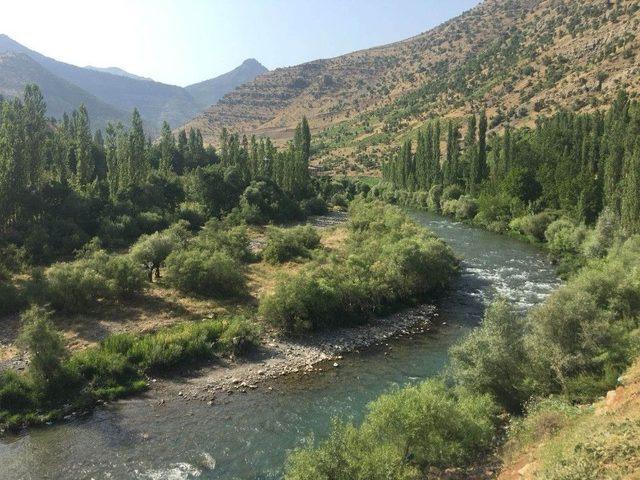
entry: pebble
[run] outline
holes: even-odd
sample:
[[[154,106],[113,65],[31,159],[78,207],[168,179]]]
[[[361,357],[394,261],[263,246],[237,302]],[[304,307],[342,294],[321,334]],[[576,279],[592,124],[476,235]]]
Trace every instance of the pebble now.
[[[334,362],[333,365],[335,367],[339,367],[339,364],[336,362]]]

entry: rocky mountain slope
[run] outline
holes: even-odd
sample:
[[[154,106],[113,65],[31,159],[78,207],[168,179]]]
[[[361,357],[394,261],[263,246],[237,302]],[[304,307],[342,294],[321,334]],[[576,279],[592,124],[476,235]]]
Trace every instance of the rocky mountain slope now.
[[[258,76],[269,71],[255,59],[247,59],[242,64],[231,71],[214,78],[184,87],[194,99],[199,107],[203,109],[213,105],[227,93],[233,90],[236,86],[244,84],[253,80]]]
[[[31,50],[5,35],[0,35],[0,54],[9,52],[26,56],[50,75],[57,78],[56,82],[50,78],[49,86],[45,95],[46,102],[51,106],[50,113],[58,117],[61,113],[57,106],[65,104],[65,98],[69,97],[68,87],[73,87],[74,92],[87,106],[94,126],[101,126],[110,120],[121,120],[123,111],[129,117],[132,110],[137,107],[150,133],[157,131],[165,119],[173,126],[177,126],[196,115],[205,107],[212,104],[223,95],[238,86],[240,82],[251,81],[259,72],[255,65],[251,63],[251,68],[240,68],[240,72],[232,73],[216,83],[217,78],[209,81],[208,88],[194,86],[197,96],[192,96],[188,88],[165,84],[148,79],[96,69],[92,67],[84,68],[58,61]],[[20,78],[21,84],[19,91],[28,83],[39,83],[41,76],[30,77],[28,73],[33,70],[25,68],[14,71],[10,69],[19,65],[15,62],[5,63],[0,80],[0,93],[6,96],[15,95],[15,81]],[[88,104],[95,104],[97,99],[104,106],[94,110]],[[8,85],[8,78],[14,78],[11,90]],[[72,106],[77,108],[80,102]]]
[[[215,144],[221,127],[249,134],[268,135],[282,142],[290,138],[301,115],[306,114],[316,135],[316,161],[328,168],[346,173],[376,172],[380,162],[397,144],[434,116],[460,117],[483,107],[487,108],[492,128],[498,128],[508,122],[512,124],[532,124],[537,116],[551,113],[561,106],[584,112],[603,106],[611,101],[617,89],[624,86],[634,94],[640,90],[639,28],[640,24],[640,2],[636,0],[486,0],[475,8],[427,32],[397,43],[269,72],[233,91],[187,125],[202,128],[207,142]]]

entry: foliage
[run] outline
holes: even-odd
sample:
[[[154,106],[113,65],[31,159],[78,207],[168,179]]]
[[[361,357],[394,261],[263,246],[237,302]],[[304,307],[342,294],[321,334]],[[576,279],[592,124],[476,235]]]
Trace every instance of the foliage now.
[[[309,257],[311,254],[311,250],[316,249],[320,244],[320,237],[315,228],[309,225],[285,229],[270,228],[267,232],[267,244],[262,253],[263,258],[267,261],[274,264],[280,263],[302,257]]]
[[[346,254],[340,257],[330,257],[306,264],[299,273],[277,284],[273,293],[261,299],[260,314],[270,322],[287,333],[299,333],[309,330],[366,321],[370,316],[385,307],[389,307],[418,298],[427,298],[445,287],[458,266],[450,248],[431,234],[415,225],[396,207],[360,200],[352,203],[349,220],[349,235]]]
[[[472,394],[465,391],[450,389],[440,380],[432,379],[415,386],[406,387],[383,395],[369,405],[367,414],[361,426],[335,423],[328,439],[318,445],[296,450],[288,459],[285,476],[286,480],[301,479],[385,479],[389,478],[418,479],[420,472],[431,466],[444,467],[463,465],[489,447],[492,441],[495,429],[492,419],[495,412],[495,407],[488,396]]]
[[[223,251],[212,251],[197,246],[175,251],[166,258],[167,273],[167,281],[172,285],[185,292],[211,297],[224,298],[240,296],[246,292],[246,281],[239,263],[227,253]]]

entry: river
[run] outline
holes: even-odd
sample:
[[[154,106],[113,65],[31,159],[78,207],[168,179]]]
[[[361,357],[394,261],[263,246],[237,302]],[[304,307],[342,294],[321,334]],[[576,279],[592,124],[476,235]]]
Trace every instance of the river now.
[[[303,438],[313,435],[321,439],[329,430],[331,417],[361,419],[367,403],[386,390],[437,374],[446,365],[448,348],[479,322],[484,306],[496,293],[507,297],[524,310],[538,303],[560,284],[547,255],[534,246],[428,213],[410,212],[414,219],[443,238],[463,260],[462,271],[448,294],[437,303],[439,316],[446,324],[433,333],[415,338],[393,340],[389,346],[347,355],[338,368],[308,376],[282,379],[272,383],[273,391],[262,389],[231,397],[223,403],[210,406],[201,401],[168,400],[160,407],[156,399],[144,396],[117,402],[80,418],[0,440],[0,479],[7,479],[226,479],[279,479],[286,451],[300,445]]]

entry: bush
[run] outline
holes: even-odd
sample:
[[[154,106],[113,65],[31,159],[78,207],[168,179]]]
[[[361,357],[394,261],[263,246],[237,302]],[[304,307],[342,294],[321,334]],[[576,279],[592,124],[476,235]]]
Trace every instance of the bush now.
[[[225,328],[219,339],[220,348],[225,352],[235,355],[242,355],[254,349],[260,342],[260,329],[256,324],[242,317],[237,317],[231,319],[225,326]]]
[[[233,226],[226,222],[213,219],[206,223],[204,227],[199,234],[193,241],[193,247],[213,251],[222,251],[235,260],[241,262],[248,262],[253,260],[254,256],[250,248],[250,241],[247,234],[247,230],[245,226]]]
[[[275,264],[301,257],[308,258],[311,254],[310,250],[317,248],[320,244],[320,237],[314,227],[309,226],[295,228],[285,229],[270,228],[267,233],[267,244],[262,253],[264,259],[270,263]]]
[[[527,360],[523,342],[524,323],[515,310],[504,300],[498,300],[491,305],[484,314],[483,322],[463,340],[450,349],[452,377],[459,383],[474,392],[490,394],[498,403],[512,413],[519,413],[524,402],[530,397],[525,381]]]
[[[618,220],[612,210],[605,208],[599,216],[594,230],[590,232],[582,246],[582,253],[588,258],[600,258],[604,257],[613,244],[619,229]]]
[[[459,220],[468,220],[473,219],[476,215],[478,210],[478,206],[477,201],[467,196],[463,196],[458,199],[455,211],[455,218]]]
[[[0,315],[5,315],[17,312],[23,307],[25,303],[21,291],[14,284],[9,273],[4,271],[4,270],[0,265]]]
[[[444,188],[441,198],[441,203],[451,200],[458,200],[463,194],[463,189],[459,185],[453,184],[455,185],[450,185]]]
[[[459,203],[457,199],[452,199],[450,200],[442,201],[441,204],[441,212],[443,215],[450,216],[455,216],[458,207],[458,203]]]
[[[554,221],[554,217],[548,212],[543,212],[533,215],[527,215],[513,219],[509,225],[511,229],[516,231],[519,233],[530,237],[537,241],[542,242],[546,239],[545,234],[550,224]]]
[[[440,212],[440,207],[443,190],[442,186],[440,184],[436,184],[431,187],[428,193],[428,197],[427,204],[429,210],[435,212]]]
[[[44,279],[47,299],[55,309],[71,312],[80,312],[89,310],[97,304],[97,299],[109,296],[109,285],[107,279],[93,268],[84,259],[75,262],[57,263],[45,270]]]
[[[632,237],[621,247],[611,253],[607,259],[591,264],[576,275],[562,288],[552,294],[545,303],[531,312],[528,321],[532,329],[525,339],[530,354],[529,365],[539,394],[562,393],[572,398],[587,400],[615,385],[617,377],[629,364],[638,351],[639,328],[636,313],[640,307],[640,282],[637,275],[640,256],[640,237]]]
[[[108,279],[108,289],[110,297],[119,299],[132,296],[143,291],[145,287],[145,275],[144,271],[139,264],[129,255],[112,255],[107,257],[105,261],[95,269],[102,274]]]
[[[579,252],[580,245],[576,227],[570,220],[563,218],[551,222],[545,232],[545,237],[550,251],[557,255],[575,254]]]
[[[319,196],[308,198],[300,201],[300,206],[305,215],[305,216],[318,215],[325,215],[328,211],[328,207],[326,201]]]
[[[225,298],[243,295],[246,291],[246,281],[239,264],[228,253],[221,251],[211,251],[197,246],[172,252],[166,260],[167,272],[167,281],[181,291],[212,297]]]
[[[287,480],[307,479],[312,480],[329,478],[338,480],[401,479],[418,478],[420,472],[432,466],[439,468],[465,465],[474,459],[491,445],[495,429],[494,418],[496,410],[489,397],[450,389],[441,380],[433,379],[416,386],[408,387],[383,395],[369,405],[365,419],[360,427],[335,423],[328,440],[315,447],[311,445],[293,452],[286,465],[285,476]]]

